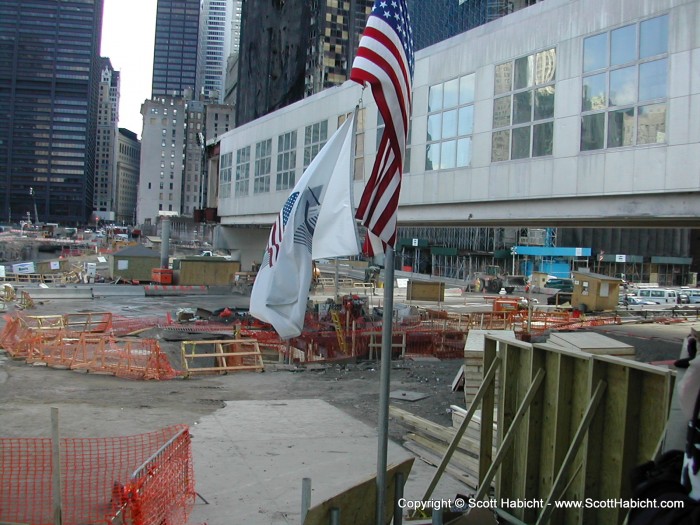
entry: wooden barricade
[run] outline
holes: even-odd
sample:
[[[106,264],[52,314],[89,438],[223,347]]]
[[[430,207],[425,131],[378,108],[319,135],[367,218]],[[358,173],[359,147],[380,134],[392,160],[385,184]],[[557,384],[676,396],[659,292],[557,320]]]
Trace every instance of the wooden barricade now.
[[[500,509],[520,522],[532,524],[562,524],[611,525],[624,523],[627,513],[625,507],[604,505],[557,508],[553,501],[627,500],[631,497],[630,472],[632,468],[656,457],[660,450],[670,409],[675,376],[669,369],[611,356],[603,356],[568,350],[549,344],[530,344],[487,334],[484,347],[485,378],[466,417],[471,419],[475,406],[481,404],[478,500],[491,497],[491,484],[495,481],[495,500],[543,501],[543,505],[532,508]],[[497,420],[496,452],[490,446],[493,441],[493,423]],[[496,370],[500,380],[497,392],[494,379]]]
[[[253,339],[234,339],[230,340],[198,341],[182,341],[181,346],[182,361],[185,377],[196,374],[210,374],[214,373],[225,374],[229,372],[247,370],[264,371],[264,366],[258,342]],[[201,364],[194,365],[197,360]]]

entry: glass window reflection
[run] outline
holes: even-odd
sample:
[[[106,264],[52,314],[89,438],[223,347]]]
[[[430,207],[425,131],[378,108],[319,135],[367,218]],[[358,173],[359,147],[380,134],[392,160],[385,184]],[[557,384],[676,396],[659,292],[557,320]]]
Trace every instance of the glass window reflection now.
[[[457,132],[457,117],[458,113],[457,110],[451,110],[443,113],[442,116],[442,138],[452,138],[456,136]]]
[[[516,128],[512,130],[512,144],[511,159],[520,159],[530,157],[530,133],[531,129],[529,125],[524,127]]]
[[[636,24],[619,28],[611,32],[610,61],[611,66],[619,65],[634,61],[637,57],[636,30]]]
[[[584,77],[583,81],[582,100],[582,111],[602,109],[606,107],[607,98],[606,81],[607,78],[605,73],[601,73],[601,74]]]
[[[634,107],[629,109],[614,111],[610,112],[608,119],[608,139],[607,144],[609,148],[616,147],[629,146],[633,144],[634,122]]]
[[[537,157],[541,156],[552,155],[553,151],[553,122],[547,122],[533,126],[532,151],[532,156]]]
[[[534,95],[535,97],[534,120],[539,120],[553,118],[554,114],[554,100],[555,86],[549,86],[547,87],[536,90]]]
[[[443,94],[443,108],[450,108],[455,106],[458,104],[459,96],[459,79],[454,79],[444,83]]]
[[[471,138],[462,138],[457,141],[457,167],[466,167],[470,165],[471,161]]]
[[[589,115],[582,117],[580,151],[589,151],[603,148],[604,144],[604,139],[605,113],[599,113],[597,114]]]
[[[584,72],[588,72],[607,67],[607,33],[594,36],[584,39],[584,63],[583,68]]]
[[[513,94],[513,124],[518,124],[528,122],[531,120],[532,104],[532,93],[531,91]]]
[[[456,165],[456,148],[457,146],[456,141],[452,140],[441,143],[440,164],[440,169],[453,169]]]
[[[666,139],[666,114],[667,110],[666,103],[643,106],[638,108],[638,119],[637,144],[665,143]]]
[[[663,16],[647,20],[641,23],[640,32],[640,58],[646,58],[668,52],[668,15]]]
[[[533,82],[533,55],[520,58],[515,61],[515,73],[514,90],[521,89],[531,86]]]
[[[492,162],[504,161],[509,160],[510,134],[510,130],[502,130],[504,131],[499,131],[492,134]]]
[[[459,104],[466,104],[474,102],[475,78],[475,74],[472,74],[461,77],[460,81],[460,85]]]
[[[471,106],[466,106],[459,109],[458,126],[458,134],[461,135],[471,134],[473,131],[473,118],[474,106],[470,105]]]
[[[640,64],[639,79],[639,100],[642,101],[667,97],[667,59],[654,61]]]
[[[439,114],[430,115],[428,116],[427,139],[429,141],[441,140],[441,124],[442,114],[438,113]]]
[[[434,144],[429,144],[426,148],[426,158],[425,167],[426,171],[435,170],[439,168],[440,164],[440,146],[439,142]]]
[[[610,93],[609,104],[612,106],[627,105],[636,102],[636,66],[632,66],[626,68],[610,71]]]
[[[494,100],[493,125],[494,128],[502,127],[510,125],[511,109],[511,98],[509,95]]]
[[[511,90],[512,86],[512,62],[508,62],[508,63],[497,65],[495,69],[495,94],[497,95]]]
[[[442,108],[443,84],[439,84],[434,86],[431,86],[429,92],[428,111],[431,112],[440,110]]]

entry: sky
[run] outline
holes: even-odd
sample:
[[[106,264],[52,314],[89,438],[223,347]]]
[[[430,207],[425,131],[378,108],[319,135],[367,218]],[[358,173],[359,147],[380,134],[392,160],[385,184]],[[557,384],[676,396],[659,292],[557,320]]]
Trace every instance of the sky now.
[[[142,117],[140,113],[141,104],[150,97],[151,89],[153,54],[157,0],[104,0],[103,25],[102,31],[101,56],[109,58],[114,69],[120,72],[121,89],[120,93],[119,126],[134,132],[140,137],[142,130]]]

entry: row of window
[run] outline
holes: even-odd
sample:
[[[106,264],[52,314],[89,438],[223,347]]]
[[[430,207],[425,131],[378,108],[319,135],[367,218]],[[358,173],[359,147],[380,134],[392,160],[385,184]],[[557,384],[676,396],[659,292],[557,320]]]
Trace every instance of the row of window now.
[[[581,151],[665,142],[668,84],[668,16],[664,15],[584,38],[580,146]],[[555,47],[496,65],[494,73],[491,160],[496,162],[553,155],[554,118],[557,59]],[[429,87],[425,170],[443,170],[470,166],[474,123],[475,74],[469,74]],[[220,169],[220,197],[249,194],[251,160],[254,164],[252,189],[255,194],[292,188],[295,183],[297,132],[291,131],[278,137],[275,183],[271,181],[272,139],[257,142],[251,159],[251,146],[237,149],[234,163],[233,153],[222,155]],[[327,139],[327,120],[306,127],[304,132],[303,167],[308,166]],[[383,129],[381,119],[378,125],[378,141]],[[363,142],[358,139],[357,145],[360,150]]]

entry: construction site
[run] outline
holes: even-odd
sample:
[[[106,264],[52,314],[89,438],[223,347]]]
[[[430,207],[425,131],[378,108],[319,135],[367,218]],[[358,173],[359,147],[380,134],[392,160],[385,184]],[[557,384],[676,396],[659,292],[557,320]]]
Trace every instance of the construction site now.
[[[35,263],[33,273],[4,272],[1,286],[0,359],[0,523],[25,524],[150,523],[222,525],[232,523],[280,524],[373,523],[383,288],[382,273],[369,280],[350,261],[338,268],[323,267],[311,293],[304,330],[299,337],[281,341],[272,328],[247,314],[250,277],[246,272],[227,273],[228,284],[134,284],[148,279],[99,278],[115,269],[141,271],[139,263],[119,264],[114,257],[83,253]],[[594,311],[547,305],[547,295],[530,290],[526,295],[470,292],[457,281],[397,272],[393,321],[387,523],[568,523],[603,524],[624,523],[624,509],[493,508],[484,513],[455,505],[454,501],[556,501],[632,497],[627,471],[683,440],[666,426],[673,419],[676,372],[672,366],[691,327],[700,324],[694,305],[648,308],[637,311],[601,307]],[[404,501],[452,501],[451,507],[394,510],[401,489]],[[595,296],[594,274],[585,292]]]

